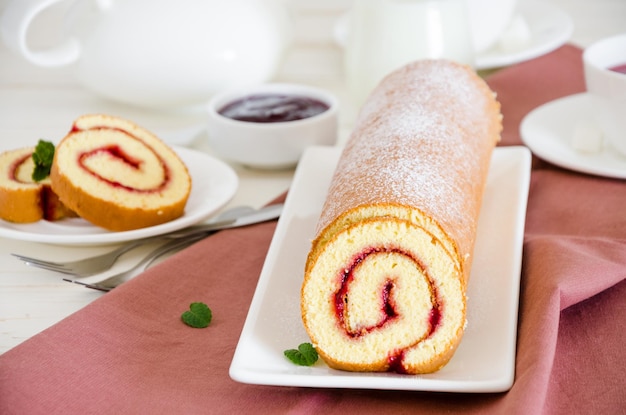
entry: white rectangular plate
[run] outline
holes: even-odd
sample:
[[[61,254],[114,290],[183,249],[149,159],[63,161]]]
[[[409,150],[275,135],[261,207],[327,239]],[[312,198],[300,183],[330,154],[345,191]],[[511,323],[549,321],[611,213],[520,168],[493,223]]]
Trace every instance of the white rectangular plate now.
[[[331,178],[340,155],[340,149],[329,147],[313,147],[306,152],[300,162],[267,256],[230,369],[230,378],[243,383],[271,385],[334,388],[357,388],[460,392],[501,392],[511,388],[514,377],[519,289],[523,236],[530,175],[531,155],[525,147],[497,148],[493,155],[479,222],[474,261],[468,288],[468,326],[457,352],[446,366],[436,373],[416,376],[391,373],[366,373],[348,372],[331,369],[321,360],[311,367],[296,366],[284,357],[283,350],[295,348],[301,343],[310,341],[301,322],[300,305],[300,292],[305,261]]]

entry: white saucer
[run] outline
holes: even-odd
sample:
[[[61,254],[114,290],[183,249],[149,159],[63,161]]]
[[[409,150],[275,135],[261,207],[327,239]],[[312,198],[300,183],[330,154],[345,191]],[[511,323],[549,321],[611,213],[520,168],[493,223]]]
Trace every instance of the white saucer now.
[[[548,53],[556,49],[569,40],[573,32],[574,25],[570,16],[555,6],[537,1],[520,1],[518,7],[517,14],[521,16],[528,26],[532,38],[526,48],[513,52],[506,52],[501,50],[497,44],[489,50],[481,53],[476,58],[475,69],[490,69],[509,65],[532,59]]]
[[[520,131],[522,139],[535,155],[547,161],[564,168],[595,175],[616,178],[626,178],[626,158],[613,151],[605,144],[604,149],[597,153],[586,154],[575,150],[571,143],[574,132],[575,124],[572,120],[583,120],[593,115],[594,109],[587,93],[580,93],[562,98],[545,104],[531,111],[521,122]]]

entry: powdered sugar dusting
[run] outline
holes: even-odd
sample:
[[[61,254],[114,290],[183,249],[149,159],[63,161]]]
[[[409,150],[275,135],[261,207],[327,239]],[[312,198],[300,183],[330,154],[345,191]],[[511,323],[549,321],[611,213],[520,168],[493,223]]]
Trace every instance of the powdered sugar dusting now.
[[[318,226],[318,232],[346,210],[363,204],[382,203],[397,203],[418,208],[435,218],[448,234],[453,237],[462,253],[473,246],[475,226],[492,149],[499,138],[500,124],[499,106],[485,83],[471,71],[459,65],[444,61],[421,61],[409,65],[389,75],[372,94],[362,109],[353,132],[339,161]]]

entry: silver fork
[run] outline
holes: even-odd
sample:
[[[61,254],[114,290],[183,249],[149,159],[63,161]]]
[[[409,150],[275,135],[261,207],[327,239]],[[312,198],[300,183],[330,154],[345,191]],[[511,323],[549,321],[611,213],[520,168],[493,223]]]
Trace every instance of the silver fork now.
[[[88,276],[97,274],[110,268],[123,254],[152,241],[163,238],[162,234],[161,236],[152,237],[138,240],[125,244],[113,250],[103,254],[73,261],[63,262],[48,261],[43,259],[34,258],[13,253],[12,255],[29,265],[65,274],[77,276]],[[224,212],[224,213],[216,218],[215,222],[227,222],[235,220],[231,217],[236,213],[241,212],[244,207],[238,207]],[[222,219],[223,214],[226,219]]]
[[[151,251],[139,261],[129,266],[111,273],[107,272],[79,279],[72,279],[64,278],[65,281],[82,285],[88,288],[104,291],[109,291],[127,280],[129,276],[136,274],[145,270],[154,262],[158,259],[167,254],[184,248],[204,238],[207,235],[196,235],[191,237],[182,239],[173,239],[159,246]]]
[[[203,225],[198,225],[175,232],[134,241],[121,246],[109,252],[75,261],[63,262],[50,261],[17,254],[11,254],[31,266],[78,277],[85,277],[98,274],[110,268],[122,255],[131,250],[150,242],[162,239],[192,237],[196,235],[208,235],[214,231],[226,228],[245,225],[277,218],[281,211],[283,205],[272,205],[258,209],[248,207],[236,207],[223,212],[213,220]],[[250,221],[242,220],[240,224],[238,219],[245,219],[246,215],[251,217]],[[253,216],[259,214],[259,221]]]

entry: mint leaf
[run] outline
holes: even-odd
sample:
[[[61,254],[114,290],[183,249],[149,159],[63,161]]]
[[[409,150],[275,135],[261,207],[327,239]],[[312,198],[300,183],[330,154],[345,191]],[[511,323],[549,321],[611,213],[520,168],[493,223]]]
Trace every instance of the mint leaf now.
[[[310,366],[314,364],[318,359],[318,354],[314,347],[313,347],[311,343],[303,343],[298,346],[298,349],[290,349],[284,351],[284,355],[292,362],[297,365],[304,366]]]
[[[36,182],[43,180],[49,176],[55,152],[55,147],[53,143],[46,141],[40,139],[32,155],[35,166],[32,175],[32,179]]]
[[[201,302],[195,302],[190,304],[190,310],[184,312],[181,316],[182,321],[189,326],[195,328],[206,328],[210,323],[212,319],[212,313],[209,307],[205,304]]]

